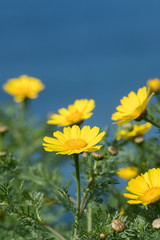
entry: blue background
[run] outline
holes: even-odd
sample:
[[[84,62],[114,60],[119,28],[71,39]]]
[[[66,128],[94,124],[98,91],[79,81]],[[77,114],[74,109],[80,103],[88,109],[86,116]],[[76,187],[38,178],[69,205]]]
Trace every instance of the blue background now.
[[[27,74],[39,78],[46,86],[45,90],[41,92],[38,99],[31,101],[36,114],[41,118],[45,118],[49,112],[55,112],[62,107],[66,107],[77,99],[86,98],[95,100],[96,106],[93,117],[84,122],[92,126],[96,125],[102,128],[107,125],[112,126],[111,116],[122,97],[127,95],[131,91],[137,91],[139,87],[146,85],[146,81],[150,78],[160,77],[160,0],[136,0],[132,1],[126,0],[103,0],[99,1],[89,0],[63,0],[26,0],[0,0],[0,80],[1,86],[7,79],[17,77],[23,74]],[[4,92],[1,87],[0,92],[0,101],[4,101],[11,97]]]

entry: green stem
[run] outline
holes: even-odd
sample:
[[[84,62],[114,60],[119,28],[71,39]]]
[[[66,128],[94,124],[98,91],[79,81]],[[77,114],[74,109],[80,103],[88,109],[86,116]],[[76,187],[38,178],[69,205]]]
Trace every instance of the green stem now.
[[[90,189],[90,187],[93,181],[93,179],[90,179],[84,194],[81,202],[80,209],[80,217],[82,215],[84,208],[84,204],[88,193]]]
[[[147,168],[149,163],[147,159],[145,154],[144,153],[144,149],[145,147],[143,142],[139,144],[136,144],[137,149],[138,147],[139,153],[139,158],[142,160],[137,162],[140,164],[139,167],[140,173],[144,173],[145,172]]]
[[[78,154],[74,154],[74,160],[76,173],[76,177],[77,191],[77,210],[75,219],[75,223],[74,238],[75,236],[75,239],[78,234],[79,225],[80,211],[80,180],[79,165],[79,156]]]
[[[89,233],[92,229],[92,208],[90,202],[88,205],[88,209],[87,220],[88,224],[87,229],[88,227],[88,231]],[[92,158],[90,154],[89,159],[89,167],[90,181],[92,182],[93,181],[92,168]],[[94,169],[95,171],[95,167],[94,165]],[[96,160],[95,162],[97,162]]]
[[[91,232],[92,228],[92,207],[90,207],[90,203],[89,202],[88,215],[87,213],[88,226],[87,225],[88,229],[88,232]]]
[[[0,152],[3,152],[4,150],[4,139],[3,134],[0,134]]]
[[[30,99],[26,98],[21,102],[21,106],[19,107],[21,107],[22,115],[22,124],[25,125],[26,119],[27,114],[29,106],[29,100]]]
[[[65,238],[59,233],[54,229],[48,225],[47,224],[43,224],[44,227],[54,234],[54,236],[58,237],[59,240],[68,240]]]
[[[155,126],[159,128],[160,128],[160,122],[159,118],[156,117],[152,115],[151,116],[147,110],[146,112],[142,117],[142,119],[148,122],[149,122]]]

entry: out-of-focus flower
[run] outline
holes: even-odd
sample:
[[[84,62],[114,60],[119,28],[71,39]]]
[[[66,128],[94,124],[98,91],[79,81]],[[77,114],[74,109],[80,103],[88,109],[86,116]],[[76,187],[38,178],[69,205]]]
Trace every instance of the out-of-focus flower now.
[[[148,87],[150,91],[151,92],[155,92],[156,93],[160,92],[160,79],[156,78],[154,79],[149,79],[147,82]]]
[[[126,180],[129,180],[137,176],[138,174],[138,169],[135,167],[127,167],[123,168],[120,168],[116,173],[117,176]]]
[[[145,124],[138,125],[134,124],[133,127],[133,128],[128,131],[124,129],[120,130],[117,134],[116,140],[118,140],[118,141],[122,139],[133,139],[137,137],[142,136],[149,130],[150,130],[150,129],[152,125],[151,123],[147,123]]]
[[[54,132],[53,135],[55,138],[48,137],[44,137],[44,141],[47,143],[43,143],[44,149],[49,152],[57,152],[57,154],[68,155],[75,154],[79,154],[85,151],[86,152],[92,152],[96,151],[100,149],[102,145],[95,146],[102,138],[105,134],[104,130],[103,132],[99,134],[99,128],[94,126],[91,130],[90,126],[84,126],[81,130],[78,125],[74,125],[71,127],[64,127],[63,132],[63,133],[59,131]]]
[[[129,121],[138,119],[145,111],[148,103],[153,94],[153,92],[149,97],[149,89],[148,92],[146,87],[143,87],[138,90],[137,94],[134,92],[133,91],[128,94],[128,97],[122,97],[124,98],[120,100],[121,104],[116,108],[117,110],[118,111],[113,114],[111,119],[115,121],[119,125],[129,122]]]
[[[9,79],[6,84],[3,85],[3,89],[9,94],[13,96],[15,101],[18,102],[20,102],[26,99],[26,98],[30,98],[33,99],[37,98],[39,92],[44,89],[44,86],[40,80],[36,78],[27,76],[28,75],[23,75],[18,78]]]
[[[151,169],[147,172],[146,173],[136,177],[137,178],[131,179],[128,183],[127,190],[133,194],[125,193],[124,192],[124,196],[127,198],[131,199],[133,200],[129,200],[128,203],[133,204],[137,204],[142,203],[140,204],[147,205],[153,203],[159,202],[160,200],[160,168],[155,169],[156,168]]]
[[[124,211],[123,207],[120,211],[120,215],[123,216],[124,215]]]
[[[58,110],[59,114],[54,114],[50,117],[51,119],[46,123],[51,124],[55,124],[61,126],[71,126],[75,124],[79,125],[84,121],[82,120],[87,119],[91,117],[93,113],[90,112],[95,108],[95,103],[93,99],[89,100],[85,99],[80,99],[82,100],[76,100],[73,105],[69,105],[67,110],[65,107]]]
[[[1,122],[0,125],[0,134],[3,134],[7,132],[9,128],[7,127],[9,126],[3,125]]]

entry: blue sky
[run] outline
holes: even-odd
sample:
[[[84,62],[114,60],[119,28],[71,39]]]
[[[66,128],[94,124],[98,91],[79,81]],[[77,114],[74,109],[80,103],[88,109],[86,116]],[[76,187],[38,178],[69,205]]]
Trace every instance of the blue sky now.
[[[32,104],[36,114],[42,119],[50,112],[55,112],[62,107],[66,107],[77,99],[87,98],[95,100],[96,104],[93,117],[86,122],[87,124],[100,126],[102,128],[106,125],[112,126],[111,115],[115,110],[116,106],[119,105],[120,99],[131,91],[135,91],[144,86],[149,78],[160,77],[160,68],[159,63],[160,49],[159,45],[160,39],[160,22],[159,17],[160,1],[140,0],[130,1],[126,0],[78,1],[73,0],[69,1],[62,1],[42,0],[36,1],[26,0],[6,0],[0,2],[0,28],[1,32],[0,45],[0,83],[3,84],[7,79],[19,76],[23,74],[27,74],[41,79],[46,86],[45,90],[41,92],[38,99],[33,100]],[[2,102],[10,98],[1,88],[0,92]]]

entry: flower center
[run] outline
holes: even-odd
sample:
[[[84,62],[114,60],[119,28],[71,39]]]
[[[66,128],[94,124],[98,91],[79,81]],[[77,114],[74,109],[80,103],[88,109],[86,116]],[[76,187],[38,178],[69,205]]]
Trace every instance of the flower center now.
[[[72,112],[69,116],[66,117],[66,120],[70,122],[72,126],[73,123],[81,123],[83,121],[82,117],[82,113],[77,111],[76,112]]]
[[[87,146],[87,143],[82,139],[71,139],[73,140],[68,140],[64,145],[64,147],[68,150],[78,150]]]
[[[160,187],[157,187],[149,189],[147,192],[145,192],[143,196],[139,197],[139,199],[143,201],[143,202],[147,204],[152,203],[154,203],[160,200]]]

